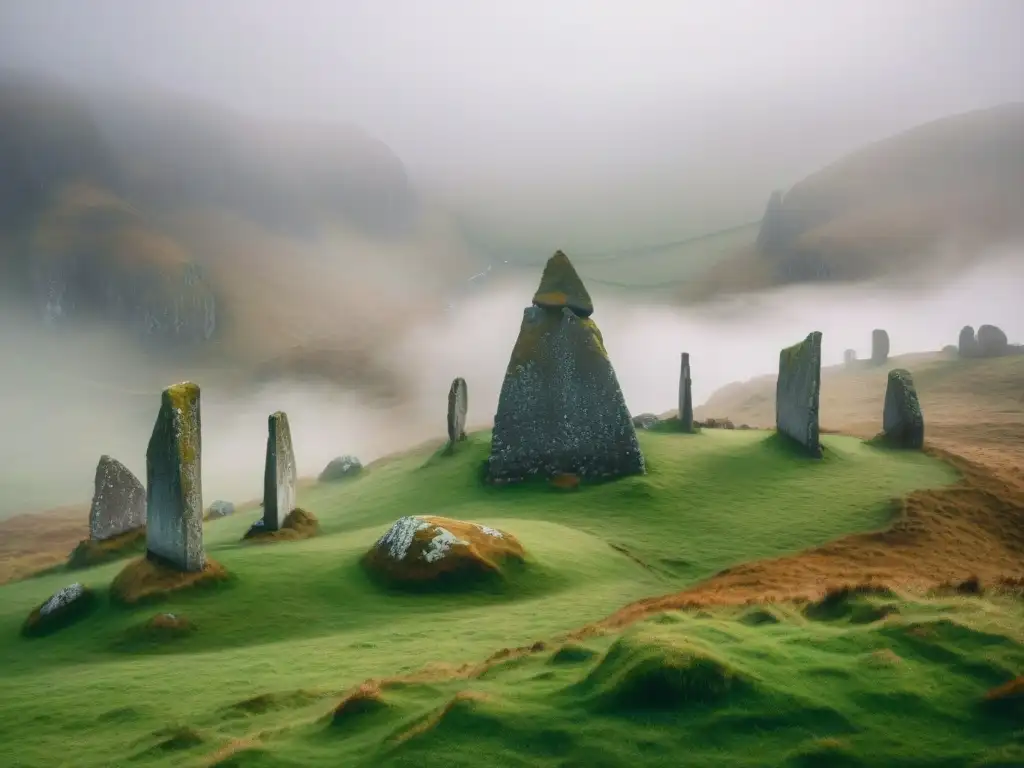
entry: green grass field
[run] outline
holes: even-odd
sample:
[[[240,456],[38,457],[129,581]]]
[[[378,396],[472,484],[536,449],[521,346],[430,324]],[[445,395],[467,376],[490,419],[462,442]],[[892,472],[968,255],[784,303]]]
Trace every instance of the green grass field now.
[[[303,490],[299,504],[319,516],[324,534],[314,539],[255,546],[238,543],[256,512],[206,523],[206,551],[234,575],[226,585],[180,594],[157,606],[128,609],[108,604],[105,589],[124,562],[0,586],[0,764],[29,766],[196,765],[579,765],[965,765],[964,755],[1022,757],[1024,731],[976,709],[981,693],[1020,672],[1024,615],[1020,604],[964,599],[954,606],[966,626],[940,619],[937,605],[899,603],[893,621],[880,622],[867,596],[806,616],[793,607],[756,613],[674,614],[553,657],[546,652],[495,667],[478,678],[386,687],[377,705],[332,724],[328,715],[347,690],[370,677],[401,675],[434,664],[478,662],[500,649],[551,640],[641,597],[670,592],[742,561],[794,552],[850,532],[883,527],[892,513],[891,499],[916,488],[945,485],[957,479],[952,469],[922,454],[893,453],[847,437],[824,435],[825,460],[803,460],[767,432],[708,430],[699,435],[642,433],[650,474],[566,493],[544,486],[489,488],[479,481],[489,435],[474,434],[452,458],[421,451],[376,463],[355,480]],[[530,552],[530,563],[500,586],[462,593],[406,594],[380,590],[362,573],[356,561],[396,518],[406,514],[435,514],[487,523],[514,533]],[[18,634],[26,614],[56,590],[78,579],[104,596],[97,612],[53,635],[28,640]],[[141,639],[133,629],[162,611],[190,618],[198,631],[179,638]],[[868,662],[887,648],[902,659],[889,666]],[[910,633],[903,621],[921,622],[938,640]]]

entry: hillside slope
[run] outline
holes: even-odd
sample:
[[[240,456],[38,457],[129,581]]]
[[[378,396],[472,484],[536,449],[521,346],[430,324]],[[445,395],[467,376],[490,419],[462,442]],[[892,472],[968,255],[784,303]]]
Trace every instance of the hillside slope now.
[[[776,190],[769,199],[756,239],[713,266],[696,282],[680,290],[681,297],[692,298],[795,282],[859,280],[923,268],[956,267],[979,259],[988,251],[1024,240],[1024,223],[1018,214],[1024,194],[1024,104],[1013,103],[936,120],[863,147],[802,180],[785,193]]]

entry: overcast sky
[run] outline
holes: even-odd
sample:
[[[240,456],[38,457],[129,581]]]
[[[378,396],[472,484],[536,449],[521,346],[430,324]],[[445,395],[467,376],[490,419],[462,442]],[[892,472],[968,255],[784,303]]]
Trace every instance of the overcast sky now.
[[[751,186],[733,216],[758,211],[772,185],[787,186],[844,150],[930,118],[1024,98],[1024,3],[1019,0],[220,0],[1,0],[0,5],[0,63],[46,69],[69,78],[142,82],[186,91],[256,113],[303,115],[353,121],[388,143],[421,179],[481,189],[494,196],[574,180],[595,199],[574,201],[579,206],[610,204],[612,185],[628,197],[640,189],[674,195],[686,173],[708,186],[703,196],[712,201],[741,182]]]

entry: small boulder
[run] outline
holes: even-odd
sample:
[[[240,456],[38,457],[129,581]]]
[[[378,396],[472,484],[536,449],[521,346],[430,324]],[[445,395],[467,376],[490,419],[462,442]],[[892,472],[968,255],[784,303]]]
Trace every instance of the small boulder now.
[[[633,424],[635,428],[648,430],[656,426],[661,422],[658,416],[652,413],[644,413],[634,417],[633,418]]]
[[[209,507],[207,513],[207,519],[215,519],[229,516],[235,513],[235,506],[232,502],[223,500],[215,500]]]
[[[41,636],[49,634],[69,625],[87,616],[97,605],[95,592],[77,582],[59,590],[30,613],[22,627],[22,634],[26,636]]]
[[[352,455],[346,455],[337,457],[330,462],[319,475],[318,482],[333,482],[343,480],[357,475],[362,471],[363,466],[359,459]]]
[[[435,516],[405,516],[396,521],[363,558],[363,565],[371,575],[388,583],[409,586],[439,584],[458,585],[501,575],[503,567],[510,562],[522,563],[525,559],[525,551],[517,539],[508,533],[476,523]]]

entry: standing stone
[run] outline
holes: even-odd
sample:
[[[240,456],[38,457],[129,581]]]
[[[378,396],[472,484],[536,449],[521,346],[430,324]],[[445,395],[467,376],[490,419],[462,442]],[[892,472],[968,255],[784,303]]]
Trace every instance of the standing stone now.
[[[590,297],[567,257],[560,250],[548,261],[532,307],[525,308],[521,328],[505,374],[494,423],[487,476],[494,483],[516,482],[532,477],[548,478],[570,473],[586,480],[645,473],[645,465],[632,421],[598,327],[589,316],[593,309]]]
[[[1003,330],[996,326],[984,324],[978,328],[976,340],[977,342],[977,352],[980,357],[995,357],[1007,355],[1009,351],[1008,338]]]
[[[463,378],[459,377],[453,380],[448,395],[447,426],[449,445],[453,447],[456,442],[467,439],[465,431],[468,403],[468,395],[466,382]]]
[[[683,352],[681,356],[681,363],[678,398],[679,402],[678,406],[680,427],[683,432],[694,432],[691,380],[689,353]]]
[[[98,461],[94,481],[94,491],[89,518],[90,540],[101,541],[146,526],[146,491],[142,484],[131,471],[120,462],[107,455],[102,455]]]
[[[917,393],[911,374],[902,368],[889,371],[883,411],[883,432],[885,441],[899,448],[914,449],[921,449],[923,445],[924,429],[923,417]]]
[[[802,445],[815,457],[823,455],[820,444],[819,413],[821,351],[822,333],[816,331],[809,334],[805,340],[781,351],[776,396],[776,425],[779,432],[792,438]]]
[[[959,334],[958,341],[958,350],[960,358],[968,358],[977,356],[977,343],[974,328],[968,325],[962,328]]]
[[[263,504],[263,531],[275,531],[279,530],[286,516],[295,509],[297,472],[289,423],[287,415],[282,412],[275,412],[268,417],[268,435],[266,449]]]
[[[167,388],[162,392],[160,408],[147,450],[147,555],[181,571],[201,571],[205,565],[202,523],[203,514],[201,472],[201,429],[200,388],[192,382],[184,382]]]
[[[844,364],[848,367],[853,366],[857,359],[857,355],[855,350],[851,349],[844,350]]]
[[[888,360],[890,348],[890,343],[888,333],[882,329],[875,329],[872,333],[872,343],[871,362],[875,365],[882,365]]]

